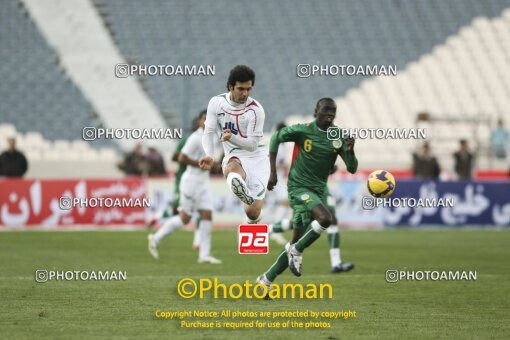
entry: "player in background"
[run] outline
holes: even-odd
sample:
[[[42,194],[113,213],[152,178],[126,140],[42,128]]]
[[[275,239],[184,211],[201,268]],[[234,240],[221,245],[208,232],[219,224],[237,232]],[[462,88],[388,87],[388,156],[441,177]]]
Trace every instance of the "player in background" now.
[[[266,192],[266,185],[269,178],[269,161],[263,139],[263,128],[265,117],[264,109],[259,102],[249,96],[255,82],[255,72],[245,65],[238,65],[231,70],[228,78],[227,85],[228,92],[213,97],[208,104],[204,135],[202,141],[205,155],[199,162],[201,169],[208,170],[213,165],[214,141],[219,138],[222,143],[225,155],[222,164],[223,173],[231,190],[244,204],[244,209],[247,219],[246,223],[257,224],[261,219],[261,213]]]
[[[178,161],[179,156],[186,142],[191,134],[199,128],[198,123],[198,118],[194,118],[192,122],[191,133],[185,134],[178,144],[172,156],[171,160],[178,163],[178,167],[175,176],[173,196],[171,207],[168,207],[163,210],[156,213],[149,222],[147,228],[150,229],[161,226],[163,223],[171,217],[178,214],[179,201],[180,195],[180,184],[182,175],[186,170],[187,164]],[[194,234],[193,245],[195,249],[199,248],[200,235],[198,231],[199,217],[198,218]],[[206,113],[206,109],[198,115],[200,116]]]
[[[270,144],[270,156],[271,172],[267,189],[272,190],[277,183],[276,160],[279,144],[286,142],[295,142],[299,149],[298,154],[291,168],[288,179],[288,189],[290,202],[293,209],[293,238],[279,254],[274,264],[264,273],[257,278],[257,283],[261,283],[270,289],[270,285],[288,266],[294,275],[301,276],[302,272],[302,254],[304,250],[313,244],[332,223],[333,218],[327,207],[327,179],[334,168],[338,155],[342,158],[349,172],[355,174],[358,164],[354,151],[354,138],[329,140],[327,130],[331,127],[336,116],[337,105],[332,98],[323,98],[318,101],[315,110],[316,118],[312,123],[292,125],[273,134]]]
[[[206,112],[202,112],[198,119],[199,128],[189,137],[179,156],[179,161],[188,164],[187,168],[182,176],[180,189],[181,193],[179,210],[179,214],[174,216],[167,220],[161,228],[155,233],[148,236],[148,246],[150,254],[155,258],[159,258],[159,253],[158,248],[161,241],[170,234],[190,222],[194,212],[197,210],[201,219],[199,223],[200,245],[198,263],[205,263],[218,264],[222,262],[210,255],[211,245],[212,213],[213,204],[212,199],[211,192],[209,188],[209,171],[200,169],[198,164],[198,160],[203,157],[204,153],[202,146],[202,138],[206,115]],[[211,167],[219,167],[219,163],[213,163]]]

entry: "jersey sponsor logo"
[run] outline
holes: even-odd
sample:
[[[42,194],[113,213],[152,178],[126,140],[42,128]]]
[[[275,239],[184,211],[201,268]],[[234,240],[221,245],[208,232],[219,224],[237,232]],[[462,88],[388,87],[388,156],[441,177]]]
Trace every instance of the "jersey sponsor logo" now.
[[[268,229],[268,225],[262,224],[240,224],[238,230],[238,254],[268,254],[269,252]]]
[[[301,194],[301,200],[305,201],[309,199],[311,197],[307,194],[303,194],[302,196]]]
[[[235,128],[235,124],[232,122],[225,122],[225,124],[223,128],[223,130],[230,129],[232,133],[232,134],[236,135],[240,132]]]
[[[342,144],[342,143],[338,138],[337,140],[333,140],[332,143],[332,144],[335,149],[337,149],[341,148]]]

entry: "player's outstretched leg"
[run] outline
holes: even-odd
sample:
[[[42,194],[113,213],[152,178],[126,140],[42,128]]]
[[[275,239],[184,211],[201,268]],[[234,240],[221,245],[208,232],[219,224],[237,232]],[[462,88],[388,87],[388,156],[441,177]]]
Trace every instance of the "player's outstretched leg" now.
[[[227,178],[227,182],[231,190],[245,205],[251,205],[255,202],[250,192],[246,183],[241,176],[241,175],[235,172],[230,172]]]
[[[270,286],[273,281],[288,267],[287,250],[288,245],[279,253],[276,260],[266,272],[262,274],[256,279],[256,283],[260,283],[265,285],[268,291],[270,290]],[[270,299],[267,295],[264,299]]]
[[[232,157],[228,162],[224,168],[223,171],[227,179],[227,183],[232,192],[246,205],[251,205],[254,203],[254,199],[244,179],[246,177],[246,173],[241,165],[240,160],[236,157]]]
[[[289,268],[294,275],[301,276],[302,270],[302,252],[308,247],[316,241],[332,222],[332,218],[330,212],[321,204],[317,204],[311,210],[311,215],[314,219],[310,224],[303,236],[300,237],[295,243],[291,245],[288,252]]]
[[[148,248],[150,253],[155,259],[159,259],[159,253],[158,248],[161,241],[163,239],[181,227],[185,224],[189,222],[189,219],[186,219],[187,216],[183,216],[179,215],[174,216],[167,220],[164,224],[156,233],[148,235]]]

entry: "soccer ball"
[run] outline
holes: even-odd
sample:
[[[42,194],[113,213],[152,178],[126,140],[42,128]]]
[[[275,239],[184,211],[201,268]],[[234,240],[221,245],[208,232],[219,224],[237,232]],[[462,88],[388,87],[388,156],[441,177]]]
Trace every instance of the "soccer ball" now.
[[[371,195],[378,198],[382,198],[390,196],[394,192],[395,186],[395,180],[393,176],[390,172],[383,170],[376,170],[369,175],[367,181],[367,188]]]

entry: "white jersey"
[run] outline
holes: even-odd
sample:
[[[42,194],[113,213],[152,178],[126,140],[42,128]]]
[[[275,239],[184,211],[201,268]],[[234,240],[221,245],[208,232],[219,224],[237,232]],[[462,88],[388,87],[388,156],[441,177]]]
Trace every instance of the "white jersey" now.
[[[265,117],[264,110],[259,102],[249,96],[244,104],[239,104],[231,102],[230,97],[230,93],[225,93],[220,95],[213,97],[208,104],[205,128],[206,133],[214,131],[219,139],[224,129],[230,129],[233,135],[232,140],[222,143],[224,149],[225,157],[229,157],[233,155],[243,157],[257,157],[268,154],[263,139],[263,128]],[[235,141],[244,142],[254,138],[256,141],[252,151],[237,145]]]
[[[181,153],[193,160],[198,160],[206,155],[202,146],[202,138],[204,130],[203,128],[199,128],[194,132],[190,135],[181,151]],[[181,183],[187,182],[188,180],[193,179],[194,182],[199,181],[207,181],[209,177],[209,171],[205,171],[197,167],[192,166],[188,165],[185,171],[182,176]]]

